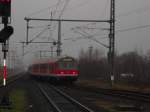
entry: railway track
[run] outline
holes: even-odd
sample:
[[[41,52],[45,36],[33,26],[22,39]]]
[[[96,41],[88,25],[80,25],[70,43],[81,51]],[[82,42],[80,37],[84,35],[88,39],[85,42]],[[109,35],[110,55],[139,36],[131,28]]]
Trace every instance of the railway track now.
[[[113,90],[109,89],[111,90],[101,89],[104,91],[101,91],[101,93],[108,94],[108,95],[117,96],[129,99],[134,100],[145,102],[150,103],[150,94],[143,93],[130,91],[118,90]]]
[[[98,88],[84,87],[80,86],[82,87],[76,86],[75,85],[74,89],[80,89],[78,90],[88,91],[101,94],[112,96],[123,98],[131,100],[140,101],[148,103],[150,103],[150,94],[148,93],[137,92],[131,91],[120,90],[106,89]],[[69,88],[71,89],[70,86]]]
[[[8,77],[7,84],[8,85],[12,84],[14,82],[24,76],[22,75],[14,75],[16,76]],[[3,88],[4,87],[2,83],[0,84],[0,88]]]
[[[56,112],[94,112],[94,111],[85,106],[76,100],[74,99],[70,96],[60,90],[54,86],[50,85],[51,86],[44,84],[38,84],[38,86],[41,92],[47,100],[54,110]]]

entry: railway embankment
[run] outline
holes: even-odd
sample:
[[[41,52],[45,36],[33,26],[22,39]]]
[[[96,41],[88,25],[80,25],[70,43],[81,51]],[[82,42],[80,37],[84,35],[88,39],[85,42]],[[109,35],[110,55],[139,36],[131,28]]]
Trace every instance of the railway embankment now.
[[[10,94],[9,98],[10,100],[10,104],[11,102],[10,106],[6,107],[1,107],[0,110],[2,112],[11,112],[9,111],[14,112],[26,112],[26,109],[25,109],[27,105],[27,99],[26,92],[22,89],[17,89],[10,91],[9,95]]]
[[[87,79],[89,80],[85,79],[79,79],[76,83],[76,84],[84,87],[97,88],[107,89],[120,90],[124,90],[137,92],[150,93],[150,83],[148,86],[147,84],[143,85],[134,85],[126,83],[118,83],[120,82],[114,83],[113,87],[110,81],[105,81],[98,79],[91,79],[93,80]]]

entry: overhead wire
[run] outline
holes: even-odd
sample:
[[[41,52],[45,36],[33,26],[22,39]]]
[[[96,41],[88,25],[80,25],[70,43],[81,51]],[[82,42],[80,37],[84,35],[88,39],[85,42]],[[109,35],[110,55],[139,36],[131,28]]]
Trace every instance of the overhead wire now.
[[[141,29],[150,28],[150,25],[141,25],[143,26],[138,26],[130,28],[123,29],[117,30],[116,31],[117,34],[123,32],[131,31],[134,30]],[[79,39],[80,39],[84,38],[82,36],[80,37],[75,38],[63,39],[66,40],[71,40],[75,41]],[[88,35],[90,36],[86,36],[89,37],[91,40],[91,36],[92,37],[96,35]],[[107,37],[103,37],[100,39],[109,38]],[[99,36],[98,34],[97,36]],[[94,40],[95,42],[95,39]]]
[[[143,26],[138,26],[129,28],[118,30],[115,32],[117,33],[129,31],[135,30],[139,29],[150,28],[150,25],[141,25]]]
[[[53,8],[53,7],[56,7],[56,9],[53,11],[53,15],[55,15],[57,11],[58,7],[64,1],[58,0],[58,2],[55,5],[51,6],[44,9],[42,9],[36,12],[32,13],[29,15],[30,16],[30,15],[34,15],[42,12],[48,9]],[[71,0],[66,0],[64,7],[63,8],[61,11],[59,15],[59,18],[61,18],[62,15],[62,16],[67,6]],[[81,6],[84,5],[90,1],[83,2],[80,4],[78,6],[80,5]],[[55,30],[56,25],[53,28]],[[51,25],[52,23],[50,23]],[[52,27],[51,28],[52,28]]]
[[[118,18],[130,15],[135,13],[139,13],[144,12],[150,10],[150,7],[145,7],[147,8],[143,7],[145,8],[139,8],[134,10],[130,12],[122,13],[124,14],[120,14],[116,17],[120,17]],[[125,29],[117,30],[116,33],[121,32],[131,31],[134,30],[138,29],[149,28],[150,26],[150,25],[142,25],[144,26],[139,26]],[[61,12],[60,13],[59,18],[61,18],[61,15],[62,17],[64,10],[65,12],[66,7],[68,4],[70,0],[66,0],[66,2]],[[57,4],[53,5],[55,6],[50,6],[52,7],[57,6],[54,15],[57,11],[57,9],[59,5],[62,1],[60,0],[58,0]],[[37,13],[42,12],[40,11],[44,11],[42,10],[39,11],[35,13]],[[49,7],[47,8],[43,9],[45,10],[46,9],[51,8]],[[107,7],[108,1],[108,0],[107,1],[106,7]]]
[[[67,6],[71,0],[67,0],[67,1],[64,6],[59,16],[59,20],[60,19]],[[80,7],[84,5],[90,1],[85,0],[87,1],[81,3],[74,7],[70,8],[69,7],[69,11],[77,7]],[[57,8],[59,4],[59,2],[62,0],[58,0],[60,1],[57,3],[57,6],[55,10],[57,10]],[[54,29],[56,26],[55,24]]]
[[[101,16],[105,16],[104,15],[109,4],[109,1],[111,0],[107,0],[103,11],[101,15]]]
[[[29,43],[34,41],[35,39],[39,38],[39,36],[43,34],[47,29],[48,29],[50,28],[46,28],[44,29],[32,39],[29,41]],[[61,12],[60,13],[59,18],[62,18],[60,17],[64,14],[63,13],[65,10],[70,0],[66,0],[65,4]],[[56,8],[54,12],[54,16],[56,12],[60,3],[63,1],[59,0],[58,1],[56,5]],[[51,25],[46,25],[49,26]],[[52,23],[51,22],[51,24],[52,24]]]
[[[50,12],[51,14],[50,18],[53,19],[53,16],[55,16],[58,8],[62,1],[60,0],[58,0],[56,4],[56,6],[55,10]],[[54,28],[55,26],[52,28],[53,23],[54,22],[50,21],[50,26],[51,24],[50,31],[50,38],[48,38],[48,42],[50,39],[51,38],[54,40],[52,37],[53,35],[52,31],[56,29]]]
[[[68,2],[71,0],[67,0],[65,3],[65,4],[58,17],[60,19],[63,14],[63,11],[64,13],[66,6],[67,8]],[[62,1],[60,0],[58,0],[56,8],[53,15],[55,16],[57,10],[59,5]],[[53,28],[55,31],[56,25],[56,23]]]
[[[61,2],[61,0],[57,0],[59,1],[55,4],[46,8],[40,10],[30,14],[27,16],[32,16],[40,13],[48,9],[56,7],[55,11],[53,12],[56,13],[58,6]],[[38,34],[32,39],[29,41],[31,42],[37,38],[47,30],[51,28],[47,28],[52,24],[46,26],[48,27],[45,28]],[[32,27],[29,28],[36,28],[34,27],[30,26]],[[40,27],[45,27],[43,26],[37,26]]]
[[[60,0],[58,0],[56,7],[57,8],[53,11],[52,12],[52,16],[51,17],[55,16],[59,6],[60,5],[62,1]],[[68,3],[65,3],[64,8],[63,6],[63,11],[62,9],[58,17],[60,19],[62,15],[65,10],[65,6],[66,7]],[[54,30],[56,27],[56,23],[53,27]],[[49,23],[52,24],[52,22]],[[70,0],[66,0],[68,1]]]
[[[88,23],[88,24],[80,26],[77,26],[81,28],[83,27],[84,30],[84,28],[89,29],[93,29],[91,30],[98,29],[102,29],[100,28],[89,28],[85,26],[92,25],[94,25],[92,24],[96,25],[96,23]],[[103,11],[102,15],[105,13],[106,9],[107,8],[109,4],[109,0],[107,0]]]
[[[32,13],[32,16],[33,14],[36,14],[41,12],[44,11],[45,9],[49,9],[54,7],[56,7],[56,9],[54,10],[54,13],[53,13],[55,15],[57,11],[57,8],[58,8],[59,4],[61,4],[62,1],[61,0],[58,0],[58,2],[54,5],[47,8],[43,9],[36,12],[35,13]],[[50,29],[50,28],[48,28],[51,25],[52,26],[52,23],[50,23],[50,25],[47,25],[47,28],[44,29],[44,30],[41,31],[38,35],[36,35],[33,39],[30,40],[31,43],[34,40],[39,37],[42,33],[44,33],[46,30]],[[30,14],[31,15],[31,14]],[[52,27],[51,28],[52,28]]]
[[[66,8],[71,0],[66,0],[65,4],[58,18],[60,19],[61,18],[63,14],[66,9]]]
[[[87,2],[88,4],[90,0],[85,0],[85,1],[80,3],[75,6],[68,9],[68,11],[74,10],[74,9],[82,7],[85,5],[87,5]]]
[[[59,1],[55,4],[51,6],[44,8],[32,13],[30,13],[27,17],[35,15],[43,12],[50,9],[55,8],[53,12],[55,14],[56,14],[58,7],[63,1],[64,0],[57,0]],[[69,8],[69,11],[74,9],[77,8],[81,7],[89,2],[89,0],[88,2],[87,0],[83,2],[78,4],[77,6]]]
[[[41,35],[49,28],[46,28],[44,29],[33,38],[28,42],[30,43],[34,41],[34,40],[40,37],[40,35]]]
[[[70,0],[66,0],[65,4],[58,17],[60,19],[64,12],[66,8],[69,3]],[[55,8],[54,14],[55,16],[56,12],[55,11],[57,11],[59,4],[63,1],[59,0],[58,0],[56,10]],[[56,24],[57,25],[56,23],[53,27],[53,29],[51,26],[52,30],[53,32],[56,28]],[[52,32],[50,33],[51,35],[52,37]],[[52,22],[49,23],[52,25]],[[52,16],[53,18],[53,15]]]
[[[141,29],[145,29],[150,28],[150,25],[141,25],[143,26],[138,26],[124,29],[116,30],[116,32],[115,30],[116,34],[124,32],[136,30]],[[72,39],[73,40],[78,39],[82,39],[84,37],[78,37],[74,39],[73,38],[65,39],[66,40],[71,40]],[[94,35],[89,35],[89,37],[92,37],[96,35]],[[101,39],[107,38],[109,37],[104,37]],[[99,34],[95,36],[101,36]]]
[[[58,1],[55,8],[53,12],[54,17],[56,13],[58,9],[58,8],[62,1],[60,0],[58,0]]]
[[[49,27],[51,25],[41,25],[39,26],[29,26],[30,29],[36,29],[45,27]]]
[[[145,7],[139,8],[138,8],[128,12],[118,14],[116,17],[116,18],[120,18],[126,16],[132,15],[137,13],[137,14],[145,12],[150,10],[150,6]]]
[[[134,14],[138,14],[145,13],[145,12],[150,10],[150,6],[144,6],[146,7],[141,7],[128,12],[118,14],[116,17],[117,18],[121,18],[127,16],[133,15]],[[127,31],[131,31],[139,29],[143,29],[148,28],[150,27],[150,25],[140,25],[142,26],[137,26],[124,29],[116,30],[116,33],[127,32]],[[118,22],[118,19],[117,20]]]
[[[72,38],[62,39],[65,40],[71,40],[75,41],[79,39],[82,39],[84,37],[82,36],[74,38]],[[100,36],[98,35],[100,34],[94,34],[92,35],[87,36],[89,37]],[[105,39],[109,37],[107,37],[100,37],[100,39]]]
[[[46,11],[44,10],[48,10],[57,6],[57,3],[53,5],[45,8],[43,9],[41,9],[28,15],[27,17],[29,17],[40,13]]]
[[[109,48],[108,45],[104,44],[96,39],[91,37],[87,37],[90,39],[94,41],[107,48]],[[88,36],[90,35],[90,34],[83,30],[81,30],[82,32]],[[105,36],[105,38],[106,38],[106,37]]]
[[[75,30],[75,32],[80,34],[81,35],[86,39],[92,40],[101,45],[104,47],[109,48],[109,46],[105,44],[104,44],[101,42],[93,38],[86,32],[82,31],[82,32]]]

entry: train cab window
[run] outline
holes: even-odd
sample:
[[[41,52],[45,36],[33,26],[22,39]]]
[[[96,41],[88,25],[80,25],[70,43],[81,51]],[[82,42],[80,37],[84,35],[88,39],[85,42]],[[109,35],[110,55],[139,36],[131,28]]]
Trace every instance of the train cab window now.
[[[71,62],[69,63],[68,64],[68,68],[72,68],[76,67],[75,63]]]
[[[59,68],[64,69],[69,69],[76,68],[76,63],[74,62],[59,62]]]

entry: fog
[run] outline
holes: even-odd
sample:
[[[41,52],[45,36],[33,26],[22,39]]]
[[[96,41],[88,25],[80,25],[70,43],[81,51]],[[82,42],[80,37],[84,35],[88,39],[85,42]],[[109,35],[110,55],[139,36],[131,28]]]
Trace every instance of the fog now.
[[[18,55],[22,60],[22,44],[16,43],[18,42],[26,40],[26,22],[23,17],[46,18],[54,18],[59,19],[57,18],[70,19],[91,19],[98,20],[109,19],[110,9],[110,0],[24,0],[26,1],[20,0],[13,0],[12,3],[12,23],[11,23],[14,28],[15,32],[10,40],[10,50],[16,50]],[[145,25],[150,25],[150,0],[116,0],[116,52],[121,53],[135,50],[145,53],[149,50],[150,46],[149,42],[150,40],[149,36],[150,32],[149,33],[150,28],[149,26],[145,27]],[[89,39],[81,38],[83,39],[77,39],[78,37],[82,37],[84,36],[76,32],[83,32],[77,27],[83,27],[85,32],[89,35],[97,35],[92,37],[102,42],[107,45],[108,43],[108,31],[101,30],[101,28],[109,28],[109,24],[103,23],[70,23],[64,22],[66,23],[62,23],[62,50],[63,50],[62,54],[67,55],[78,57],[79,53],[81,49],[87,49],[92,46],[101,50],[105,51],[105,55],[107,53],[108,49],[93,41]],[[51,24],[52,28],[51,29],[52,31],[49,29],[44,33],[37,39],[34,41],[50,41],[57,40],[57,22],[34,22],[32,21],[30,25],[33,26],[40,26],[47,25]],[[25,52],[29,52],[24,57],[24,62],[30,62],[34,57],[38,55],[38,50],[50,50],[51,44],[31,44],[25,47]],[[40,32],[45,28],[43,27],[35,29],[30,29],[29,40],[35,37]],[[86,29],[85,27],[92,28],[96,29]],[[53,16],[50,16],[52,12]],[[49,53],[45,55],[50,55]],[[103,39],[103,37],[107,37]]]

